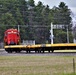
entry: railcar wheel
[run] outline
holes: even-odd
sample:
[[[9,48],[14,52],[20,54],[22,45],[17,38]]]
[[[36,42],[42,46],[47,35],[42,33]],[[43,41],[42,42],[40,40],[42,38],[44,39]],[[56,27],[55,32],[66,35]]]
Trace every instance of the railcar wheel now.
[[[28,52],[29,54],[28,49],[25,50],[27,54]]]
[[[54,51],[55,50],[51,50],[53,54]]]
[[[50,53],[50,50],[47,51]]]
[[[20,53],[22,51],[19,49],[15,49],[16,54],[17,53]]]
[[[7,51],[5,52],[12,53],[12,50],[9,48],[4,50]]]
[[[8,53],[12,53],[12,51],[7,51]]]
[[[43,54],[45,52],[43,49]]]
[[[29,50],[28,52],[30,53],[32,51]]]

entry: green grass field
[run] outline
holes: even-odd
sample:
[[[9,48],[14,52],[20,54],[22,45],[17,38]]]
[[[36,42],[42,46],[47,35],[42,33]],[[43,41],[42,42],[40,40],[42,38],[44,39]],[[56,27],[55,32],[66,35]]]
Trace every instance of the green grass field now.
[[[31,55],[33,56],[0,56],[0,75],[76,75],[76,74],[73,74],[73,57],[76,61],[76,56],[72,57],[74,56],[35,56]]]

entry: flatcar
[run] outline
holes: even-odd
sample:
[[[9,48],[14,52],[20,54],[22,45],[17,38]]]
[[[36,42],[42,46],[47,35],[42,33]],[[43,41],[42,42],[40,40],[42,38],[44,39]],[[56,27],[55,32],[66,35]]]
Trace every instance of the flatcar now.
[[[10,28],[12,29],[7,29],[4,33],[4,44],[5,46],[10,45],[19,45],[20,43],[20,34],[17,29]],[[9,53],[10,53],[14,51],[19,52],[21,51],[18,49],[11,49],[7,48],[9,49],[4,49]]]

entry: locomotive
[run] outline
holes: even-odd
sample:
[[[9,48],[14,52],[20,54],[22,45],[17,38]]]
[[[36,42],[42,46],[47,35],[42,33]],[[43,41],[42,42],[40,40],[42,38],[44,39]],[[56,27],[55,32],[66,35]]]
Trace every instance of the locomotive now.
[[[12,29],[7,29],[4,33],[4,44],[5,46],[10,45],[19,45],[20,43],[20,34],[17,29],[10,28]],[[14,51],[16,52],[20,52],[20,49],[11,49],[7,48],[9,49],[4,49],[9,53],[10,53]]]

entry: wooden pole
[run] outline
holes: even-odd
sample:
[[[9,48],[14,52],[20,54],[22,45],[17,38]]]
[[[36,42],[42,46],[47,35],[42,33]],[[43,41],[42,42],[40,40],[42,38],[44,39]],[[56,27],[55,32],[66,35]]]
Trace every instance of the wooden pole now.
[[[75,75],[75,61],[73,57],[73,72]]]

